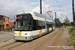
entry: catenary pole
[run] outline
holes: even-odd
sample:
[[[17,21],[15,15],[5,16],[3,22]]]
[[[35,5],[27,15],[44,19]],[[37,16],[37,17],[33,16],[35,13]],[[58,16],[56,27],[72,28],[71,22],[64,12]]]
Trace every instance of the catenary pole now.
[[[73,25],[75,28],[75,19],[74,8],[74,0],[72,0],[72,5],[73,17]]]
[[[40,14],[42,14],[42,0],[40,0]]]
[[[56,18],[56,11],[55,14],[55,27],[57,27]]]

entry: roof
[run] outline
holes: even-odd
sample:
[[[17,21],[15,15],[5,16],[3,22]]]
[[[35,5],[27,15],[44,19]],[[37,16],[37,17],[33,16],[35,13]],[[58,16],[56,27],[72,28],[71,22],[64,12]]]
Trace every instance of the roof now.
[[[1,15],[0,14],[1,17],[5,17],[7,16]],[[7,18],[9,18],[8,16]]]
[[[9,22],[9,26],[14,25],[14,22]]]
[[[2,18],[3,16],[4,15],[0,15]]]
[[[31,14],[34,20],[40,20],[45,21],[45,17],[46,19],[46,21],[53,22],[52,20],[45,16],[41,14],[35,12],[31,12]]]

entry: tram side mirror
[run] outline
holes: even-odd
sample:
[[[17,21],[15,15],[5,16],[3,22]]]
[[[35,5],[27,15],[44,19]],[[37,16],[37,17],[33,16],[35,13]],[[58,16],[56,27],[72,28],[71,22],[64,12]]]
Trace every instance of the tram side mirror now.
[[[15,24],[16,24],[15,20],[14,23]]]

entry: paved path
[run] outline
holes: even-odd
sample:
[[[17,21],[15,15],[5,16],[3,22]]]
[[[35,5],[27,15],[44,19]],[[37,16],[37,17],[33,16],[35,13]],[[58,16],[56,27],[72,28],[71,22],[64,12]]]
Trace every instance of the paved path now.
[[[0,37],[0,42],[6,41],[7,40],[12,39],[14,34],[12,33],[8,33],[10,34],[1,34]]]

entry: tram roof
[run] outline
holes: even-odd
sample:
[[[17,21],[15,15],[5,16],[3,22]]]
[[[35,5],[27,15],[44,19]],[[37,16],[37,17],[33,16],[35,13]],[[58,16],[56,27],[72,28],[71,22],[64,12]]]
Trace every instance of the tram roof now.
[[[35,12],[31,12],[31,14],[34,20],[40,20],[45,21],[45,17],[46,17],[46,21],[53,22],[52,19],[50,19],[47,17],[41,14]]]

